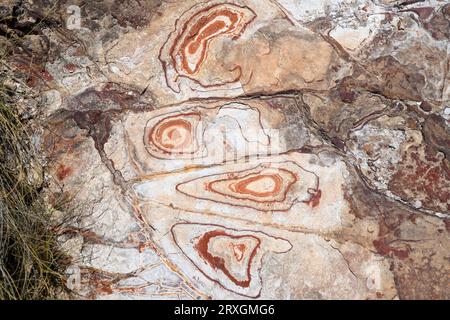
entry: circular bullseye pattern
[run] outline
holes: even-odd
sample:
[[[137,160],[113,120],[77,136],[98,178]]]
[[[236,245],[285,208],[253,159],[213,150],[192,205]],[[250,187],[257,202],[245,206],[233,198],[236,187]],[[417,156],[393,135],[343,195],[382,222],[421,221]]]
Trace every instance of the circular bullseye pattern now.
[[[269,169],[265,168],[255,172],[249,172],[248,174],[231,178],[212,180],[207,185],[207,190],[229,198],[233,198],[237,200],[248,200],[257,203],[264,203],[283,202],[285,199],[291,185],[297,181],[296,175],[291,171],[284,169]]]
[[[169,152],[181,152],[192,144],[192,125],[187,121],[180,119],[173,119],[161,124],[157,128],[152,130],[149,137],[151,139],[153,135],[156,137],[157,145],[163,150]]]
[[[291,161],[274,163],[264,163],[257,166],[238,171],[234,171],[202,176],[176,184],[176,190],[182,194],[200,200],[229,205],[237,207],[245,207],[265,212],[278,211],[288,211],[295,204],[301,202],[315,208],[319,204],[321,195],[318,176],[312,172],[304,169],[296,163]]]
[[[185,205],[190,212],[207,211],[214,215],[218,207],[228,226],[213,224],[208,220],[204,223],[188,221],[171,225],[173,243],[190,263],[189,267],[228,291],[247,297],[256,298],[260,296],[262,288],[262,279],[260,271],[264,255],[269,252],[276,253],[285,253],[292,249],[291,243],[286,239],[256,230],[245,230],[238,226],[235,230],[232,217],[249,221],[245,214],[250,212],[252,221],[257,221],[257,215],[264,214],[264,219],[271,214],[289,213],[291,207],[301,202],[312,207],[319,205],[321,194],[318,175],[305,169],[295,161],[277,157],[277,161],[271,158],[226,163],[225,160],[190,167],[185,165],[185,170],[158,178],[147,180],[149,176],[145,177],[146,181],[135,185],[136,194],[143,200],[151,200],[174,207],[178,206],[182,211]],[[165,110],[147,121],[144,134],[144,145],[149,154],[146,159],[156,158],[165,160],[194,159],[200,163],[215,153],[210,138],[217,136],[217,128],[235,129],[234,133],[246,143],[256,141],[245,124],[241,125],[240,120],[250,118],[263,127],[259,117],[248,117],[249,113],[236,112],[248,109],[234,105],[217,110],[196,105],[180,110]],[[190,50],[198,49],[199,43],[193,41],[189,46]],[[186,164],[188,161],[172,161]],[[221,121],[225,118],[236,121]],[[249,122],[249,128],[254,122]]]
[[[178,92],[179,86],[179,81],[184,78],[204,88],[217,87],[237,82],[241,76],[240,66],[221,79],[215,80],[210,79],[205,81],[201,74],[201,69],[207,59],[208,51],[213,50],[211,47],[213,39],[221,37],[227,37],[233,40],[239,38],[246,28],[257,16],[250,8],[241,6],[234,4],[226,3],[205,6],[201,5],[196,6],[183,14],[179,19],[174,31],[169,37],[160,52],[159,58],[162,64],[167,84],[173,91]]]
[[[235,183],[230,184],[229,189],[233,192],[243,194],[248,194],[257,197],[266,197],[275,195],[279,193],[282,187],[283,183],[283,178],[278,174],[260,174],[262,175],[250,177],[242,180]]]
[[[199,149],[198,128],[201,118],[201,114],[194,112],[182,114],[182,113],[150,120],[147,125],[144,141],[148,152],[153,156],[157,158],[184,158],[195,157],[196,153]]]

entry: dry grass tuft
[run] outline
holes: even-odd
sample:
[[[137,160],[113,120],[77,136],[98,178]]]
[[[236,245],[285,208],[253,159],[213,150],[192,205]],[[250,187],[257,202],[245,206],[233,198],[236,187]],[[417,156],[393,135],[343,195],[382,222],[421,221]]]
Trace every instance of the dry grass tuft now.
[[[57,250],[57,228],[52,221],[54,210],[47,202],[43,192],[45,186],[44,169],[43,162],[36,147],[31,134],[33,123],[37,122],[30,119],[30,114],[25,115],[23,103],[28,97],[29,92],[21,79],[15,78],[14,68],[9,62],[13,56],[18,42],[17,37],[11,37],[7,35],[1,37],[0,68],[0,299],[48,299],[55,298],[62,289],[62,282],[65,269],[65,256]]]
[[[33,299],[54,298],[61,285],[64,269],[64,256],[57,251],[55,226],[51,224],[53,210],[46,201],[42,190],[44,186],[43,168],[35,149],[31,138],[28,134],[28,127],[18,114],[16,106],[8,101],[9,92],[5,91],[3,86],[0,90],[0,299]]]

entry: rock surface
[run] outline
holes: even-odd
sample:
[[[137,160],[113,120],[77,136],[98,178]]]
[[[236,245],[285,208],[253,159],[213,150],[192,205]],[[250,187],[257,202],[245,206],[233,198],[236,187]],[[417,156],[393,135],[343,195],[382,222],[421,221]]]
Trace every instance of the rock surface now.
[[[89,2],[73,0],[56,5],[55,24],[38,39],[29,39],[35,52],[43,40],[48,52],[46,60],[37,61],[27,83],[41,91],[44,102],[45,127],[38,140],[48,159],[49,197],[65,195],[77,204],[77,221],[60,232],[62,245],[70,253],[73,272],[80,272],[71,287],[76,297],[99,299],[207,299],[261,298],[266,299],[450,299],[449,281],[450,223],[450,4],[446,1],[347,0],[343,1],[296,0],[164,1],[103,1]],[[81,28],[67,30],[68,5],[80,5]],[[22,4],[31,16],[46,9],[46,1],[34,1],[33,5]]]

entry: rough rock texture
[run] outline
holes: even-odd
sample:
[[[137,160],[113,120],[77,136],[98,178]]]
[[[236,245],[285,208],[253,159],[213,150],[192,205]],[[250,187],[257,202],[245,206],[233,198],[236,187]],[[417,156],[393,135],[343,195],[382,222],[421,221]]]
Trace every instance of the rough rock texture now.
[[[29,40],[34,52],[46,47],[46,60],[35,60],[36,67],[29,74],[29,85],[40,88],[45,104],[45,127],[38,140],[49,160],[49,195],[64,195],[77,203],[78,220],[61,233],[62,246],[72,255],[72,267],[80,269],[79,282],[73,289],[78,297],[101,299],[201,298],[330,299],[450,299],[449,281],[450,223],[450,4],[446,1],[345,0],[341,1],[304,0],[156,1],[70,1],[57,4],[54,25],[38,38]],[[81,29],[65,30],[66,6],[75,4],[81,6]],[[22,4],[31,17],[49,4],[35,0],[33,5]]]

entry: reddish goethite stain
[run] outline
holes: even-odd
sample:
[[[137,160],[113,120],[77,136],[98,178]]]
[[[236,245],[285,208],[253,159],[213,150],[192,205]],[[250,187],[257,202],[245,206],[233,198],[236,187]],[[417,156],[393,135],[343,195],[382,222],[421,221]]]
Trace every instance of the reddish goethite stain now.
[[[44,79],[46,81],[52,81],[54,79],[52,75],[46,70],[44,70],[46,69],[42,70],[41,75],[42,79]]]
[[[220,230],[214,230],[206,233],[200,238],[195,246],[195,248],[201,257],[212,267],[220,270],[234,283],[239,286],[245,288],[249,287],[251,280],[250,270],[253,259],[257,251],[260,246],[261,240],[253,235],[242,235],[238,236],[232,235]],[[251,238],[256,240],[256,247],[249,253],[249,259],[246,268],[246,280],[239,280],[235,278],[227,268],[225,264],[225,258],[211,254],[208,247],[211,240],[217,237],[226,237],[233,239]],[[237,244],[237,248],[233,248],[233,254],[237,261],[241,261],[243,258],[247,249],[246,244]]]
[[[385,256],[389,256],[393,255],[401,260],[403,260],[409,257],[410,250],[408,249],[399,249],[391,247],[386,241],[385,239],[379,239],[372,242],[378,253]]]
[[[322,195],[322,191],[319,189],[315,190],[311,190],[307,191],[311,194],[312,194],[312,197],[309,201],[305,202],[313,208],[319,205],[321,196]]]
[[[235,30],[239,17],[236,13],[231,12],[227,10],[222,10],[205,17],[203,17],[189,30],[189,34],[183,43],[178,53],[181,57],[182,61],[183,69],[190,74],[193,74],[197,72],[205,58],[206,51],[208,43],[211,39],[219,35]],[[193,69],[189,64],[189,55],[196,55],[196,63]],[[229,19],[230,23],[229,25],[220,20],[215,20],[221,17],[225,17]]]
[[[319,187],[319,178],[314,172],[306,170],[293,162],[287,161],[281,163],[277,163],[276,167],[271,167],[273,164],[264,163],[252,168],[234,172],[225,172],[196,178],[176,184],[176,190],[181,193],[192,198],[244,208],[251,208],[260,211],[266,212],[281,211],[285,212],[289,210],[297,203],[302,203],[314,207],[319,205],[321,194]],[[205,192],[201,193],[195,192],[194,186],[202,188]],[[295,192],[296,186],[301,187],[302,191],[298,193]]]
[[[238,244],[236,245],[232,243],[230,243],[230,246],[233,251],[233,254],[237,261],[241,262],[243,258],[247,248],[246,248],[245,244]]]
[[[213,83],[204,83],[197,77],[200,69],[207,57],[209,46],[212,40],[218,37],[226,36],[234,40],[240,37],[249,23],[255,19],[256,15],[250,8],[228,3],[212,5],[196,11],[187,10],[179,19],[180,23],[177,23],[175,31],[169,37],[160,52],[159,58],[163,66],[167,84],[170,88],[176,92],[176,84],[180,77],[189,79],[199,85],[205,88],[219,86],[235,82],[239,80],[241,76],[241,70],[239,66],[230,71],[239,72],[234,78]]]
[[[38,84],[39,79],[45,81],[51,81],[54,79],[53,78],[50,73],[49,74],[46,70],[42,70],[39,72],[33,71],[27,80],[27,86],[31,87],[36,87]]]
[[[265,174],[261,172],[254,174],[250,174],[241,178],[237,178],[223,179],[215,180],[207,183],[206,190],[225,196],[237,199],[242,199],[235,195],[247,195],[263,199],[259,200],[255,199],[251,201],[267,203],[274,202],[280,202],[277,200],[268,200],[262,198],[274,197],[282,193],[283,193],[282,201],[284,201],[291,186],[293,184],[297,181],[296,175],[289,171],[282,169],[278,169],[279,171],[284,173],[290,177],[289,181],[285,181],[279,174]],[[250,187],[251,184],[265,179],[272,181],[273,185],[270,190],[260,190]],[[225,193],[217,188],[215,185],[223,182],[230,182],[227,189],[231,193]],[[235,182],[232,180],[238,180]]]
[[[450,179],[450,169],[445,161],[437,162],[432,162],[432,159],[428,159],[429,162],[424,161],[417,152],[412,152],[404,157],[397,172],[393,175],[389,184],[389,189],[395,194],[408,201],[411,201],[419,196],[423,207],[429,209],[438,211],[450,209],[450,193],[447,186]]]
[[[195,135],[196,128],[201,119],[201,115],[196,112],[190,112],[192,113],[180,114],[166,117],[159,121],[150,129],[146,138],[146,141],[148,145],[155,148],[157,153],[172,154],[194,154],[197,150],[196,146],[198,146]]]
[[[192,125],[187,121],[180,119],[174,119],[164,123],[157,127],[155,135],[156,140],[159,144],[165,148],[169,149],[173,149],[177,147],[181,147],[185,146],[189,144],[192,137]],[[150,134],[149,140],[152,141],[153,130]],[[163,140],[164,136],[167,136],[168,140]]]
[[[108,281],[100,281],[96,283],[95,283],[97,291],[99,294],[108,295],[112,294],[113,292],[112,284],[107,282]]]
[[[217,32],[226,27],[226,24],[222,21],[216,21],[212,23],[212,24],[205,28],[205,29],[199,36],[196,40],[196,41],[191,43],[188,47],[189,48],[188,53],[191,54],[195,54],[199,48],[203,41],[213,34],[217,33]]]
[[[266,197],[274,195],[279,193],[281,189],[283,184],[283,180],[281,176],[277,174],[263,174],[261,175],[247,178],[240,181],[234,184],[230,185],[230,190],[237,193],[244,194],[248,194],[259,197]],[[273,182],[273,186],[271,190],[265,191],[260,191],[249,188],[250,184],[264,179],[268,179]]]
[[[64,166],[65,165],[60,165],[57,170],[56,173],[57,178],[61,181],[68,177],[68,176],[72,174],[73,171],[72,168]]]
[[[71,73],[76,72],[74,71],[78,68],[77,67],[76,65],[72,63],[69,63],[65,65],[64,68],[67,72]]]

